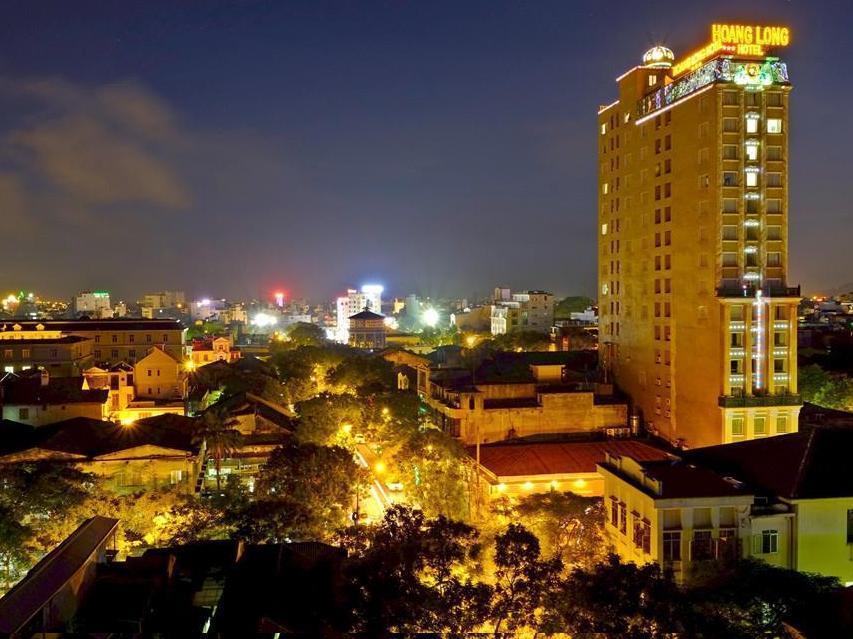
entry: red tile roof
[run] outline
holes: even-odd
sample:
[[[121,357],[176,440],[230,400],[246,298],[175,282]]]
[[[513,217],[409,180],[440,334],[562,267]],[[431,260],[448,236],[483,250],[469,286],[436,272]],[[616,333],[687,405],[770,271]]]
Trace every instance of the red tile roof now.
[[[597,441],[534,443],[516,442],[495,443],[481,446],[480,454],[481,464],[497,476],[545,475],[554,474],[591,473],[596,471],[596,464],[604,462],[606,454],[628,456],[640,461],[665,459],[669,457],[666,452],[647,443],[633,440],[603,440]],[[474,447],[468,447],[469,454],[473,457],[476,453]]]

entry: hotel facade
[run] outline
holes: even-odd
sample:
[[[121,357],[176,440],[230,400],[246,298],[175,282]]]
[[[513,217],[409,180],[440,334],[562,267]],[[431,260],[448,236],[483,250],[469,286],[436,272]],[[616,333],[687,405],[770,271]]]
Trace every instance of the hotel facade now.
[[[631,397],[633,407],[651,432],[679,446],[694,447],[739,441],[795,431],[801,402],[797,392],[796,324],[799,289],[788,283],[788,149],[790,82],[785,62],[769,54],[790,44],[788,28],[713,25],[710,44],[677,62],[671,50],[658,46],[643,55],[643,63],[617,77],[618,99],[598,111],[598,237],[601,365],[611,379]]]

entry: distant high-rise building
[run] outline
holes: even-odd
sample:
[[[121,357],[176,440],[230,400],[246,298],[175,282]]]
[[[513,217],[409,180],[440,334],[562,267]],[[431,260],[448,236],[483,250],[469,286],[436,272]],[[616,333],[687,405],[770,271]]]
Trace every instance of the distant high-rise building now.
[[[529,291],[518,293],[513,293],[507,288],[497,287],[494,292],[494,297],[490,312],[491,334],[498,335],[518,331],[532,331],[544,333],[550,331],[554,320],[554,295],[544,291]]]
[[[336,303],[337,327],[335,332],[337,341],[344,343],[349,342],[349,318],[365,309],[381,316],[381,308],[382,304],[381,297],[383,290],[381,285],[368,285],[362,286],[361,291],[354,289],[348,289],[346,296],[338,297]]]
[[[96,318],[112,317],[112,311],[109,292],[103,291],[82,291],[72,299],[72,313],[76,316],[86,315]]]
[[[797,430],[800,400],[797,394],[796,320],[800,289],[788,285],[788,110],[791,87],[785,63],[769,53],[789,43],[788,28],[713,25],[711,43],[676,63],[671,50],[657,46],[646,53],[642,62],[617,78],[618,99],[599,109],[597,126],[599,182],[598,235],[601,364],[632,400],[635,408],[654,432],[676,444],[692,447],[736,441]]]

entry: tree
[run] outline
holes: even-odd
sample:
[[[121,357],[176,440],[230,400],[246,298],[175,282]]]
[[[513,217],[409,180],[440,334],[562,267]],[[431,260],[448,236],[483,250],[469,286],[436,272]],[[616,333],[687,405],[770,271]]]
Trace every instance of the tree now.
[[[285,334],[287,339],[285,343],[293,347],[308,346],[322,346],[327,342],[323,328],[315,324],[302,322],[298,322],[290,326]]]
[[[363,396],[392,390],[396,388],[396,377],[391,363],[379,356],[359,352],[351,356],[345,358],[329,370],[325,380],[329,387],[339,392],[351,392]]]
[[[840,591],[840,585],[836,579],[776,567],[759,560],[750,559],[735,562],[724,566],[705,581],[692,587],[687,594],[702,618],[714,621],[718,636],[737,637],[760,637],[785,635],[784,624],[792,625],[809,637],[838,636],[837,629],[831,626],[837,620],[832,611],[835,604],[834,595]]]
[[[217,493],[221,490],[221,470],[222,460],[226,458],[240,447],[242,437],[240,433],[235,427],[238,423],[236,419],[230,416],[221,408],[214,405],[209,408],[203,413],[193,436],[193,442],[197,444],[203,444],[206,451],[207,456],[213,459],[216,472]]]
[[[233,518],[235,523],[234,535],[251,543],[279,543],[292,539],[310,537],[313,528],[312,513],[302,504],[295,500],[284,497],[269,498],[263,497],[246,504],[234,512]]]
[[[351,395],[336,395],[325,393],[299,403],[295,406],[299,421],[296,431],[296,437],[300,442],[327,445],[340,441],[340,437],[344,430],[344,426],[348,425],[351,432],[363,432],[367,422],[365,414],[366,406],[364,402]]]
[[[328,536],[330,532],[347,524],[356,494],[367,482],[366,472],[354,460],[350,452],[339,446],[328,447],[309,443],[290,442],[274,450],[258,477],[255,490],[259,500],[288,500],[297,504],[306,511],[304,531],[320,538]]]
[[[604,519],[603,504],[601,498],[583,497],[570,492],[551,491],[522,497],[510,510],[510,516],[531,530],[540,540],[545,554],[557,556],[569,567],[582,566],[588,568],[605,559],[607,547],[602,526]]]
[[[585,296],[569,296],[561,300],[555,304],[554,311],[554,315],[556,319],[569,319],[572,312],[581,312],[594,305],[594,300]]]
[[[494,557],[495,569],[495,590],[491,613],[494,624],[494,636],[498,637],[504,624],[510,629],[537,626],[536,612],[546,595],[555,588],[557,578],[563,566],[558,558],[547,560],[540,559],[540,545],[536,536],[519,524],[510,524],[505,532],[497,536],[495,543]]]
[[[480,548],[477,531],[468,525],[441,517],[429,520],[421,511],[398,505],[389,509],[380,523],[371,529],[360,528],[347,530],[341,540],[351,556],[347,567],[347,577],[352,604],[355,630],[370,636],[386,636],[392,632],[411,633],[426,630],[449,633],[453,636],[462,636],[482,624],[487,612],[491,593],[490,586],[472,581],[470,575],[478,562]]]
[[[576,567],[549,598],[547,609],[547,624],[550,629],[556,628],[573,635],[593,633],[629,639],[662,639],[674,636],[704,636],[696,631],[693,613],[686,598],[668,574],[663,573],[656,564],[637,565],[632,563],[624,564],[612,553],[605,561],[587,570]]]
[[[853,381],[844,375],[828,373],[817,364],[813,364],[799,369],[798,379],[799,389],[805,401],[828,408],[840,410],[853,410]]]

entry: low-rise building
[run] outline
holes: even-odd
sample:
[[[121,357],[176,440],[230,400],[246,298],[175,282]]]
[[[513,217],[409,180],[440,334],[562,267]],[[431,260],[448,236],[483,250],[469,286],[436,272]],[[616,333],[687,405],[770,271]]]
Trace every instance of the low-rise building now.
[[[183,398],[185,393],[185,378],[182,371],[182,364],[160,347],[152,347],[146,356],[139,360],[134,367],[135,394],[137,398],[160,400],[179,400]]]
[[[120,363],[107,368],[93,367],[84,371],[84,388],[95,389],[106,389],[109,393],[109,420],[114,421],[121,421],[122,412],[135,400],[134,368],[127,363]]]
[[[349,317],[348,343],[353,346],[361,348],[372,349],[381,349],[386,347],[386,327],[384,323],[384,316],[366,309]]]
[[[670,455],[650,442],[633,439],[574,439],[558,441],[527,441],[503,442],[481,445],[478,452],[476,445],[467,447],[467,452],[476,462],[478,454],[481,476],[485,481],[490,498],[514,498],[536,493],[555,491],[569,491],[582,496],[602,496],[604,492],[604,478],[597,470],[597,465],[604,462],[608,455],[625,455],[642,461],[668,459]]]
[[[94,364],[102,367],[122,362],[133,364],[146,355],[151,347],[158,346],[180,362],[188,356],[188,348],[186,344],[186,329],[179,321],[168,319],[142,319],[117,318],[113,319],[39,320],[17,320],[7,323],[7,330],[14,331],[15,325],[20,326],[19,334],[36,339],[40,333],[51,332],[64,336],[76,336],[91,339]]]
[[[203,468],[204,450],[194,439],[194,420],[176,415],[163,415],[124,425],[102,420],[79,417],[58,422],[26,432],[16,432],[15,438],[5,438],[0,446],[0,464],[23,463],[33,461],[52,461],[75,464],[82,470],[105,478],[109,486],[117,492],[130,492],[179,485],[188,493],[193,493]]]
[[[222,336],[195,339],[192,341],[190,355],[191,368],[195,368],[220,360],[229,363],[233,362],[240,358],[241,354],[240,349],[234,347],[232,338]]]
[[[9,331],[0,330],[0,365],[5,373],[9,373],[36,368],[42,368],[49,371],[54,377],[79,377],[85,369],[91,366],[94,360],[93,351],[93,341],[88,338],[72,335],[63,335],[57,331],[28,331],[25,338],[22,331],[14,329],[21,324],[14,324]]]
[[[434,368],[430,371],[428,392],[424,399],[431,408],[437,425],[466,444],[485,443],[545,434],[588,433],[623,435],[628,433],[628,419],[627,402],[613,394],[612,387],[592,381],[584,374],[569,369],[574,353],[545,352],[541,353],[504,354],[473,369],[457,368]]]
[[[713,568],[716,562],[754,556],[775,566],[837,577],[843,584],[853,585],[853,478],[848,471],[848,452],[853,446],[853,430],[817,427],[808,431],[687,451],[680,459],[668,461],[639,461],[627,455],[611,455],[597,468],[604,478],[604,494],[607,504],[606,533],[621,558],[639,563],[654,562],[672,570],[681,581]]]
[[[15,421],[33,426],[40,426],[75,417],[84,417],[97,420],[107,420],[110,410],[108,389],[89,389],[83,377],[70,377],[52,378],[47,371],[32,370],[21,374],[7,374],[0,383],[0,398],[3,419]]]
[[[493,302],[490,308],[490,318],[491,332],[494,336],[517,331],[531,331],[547,333],[553,324],[554,318],[554,297],[551,293],[537,290],[518,293],[513,293],[507,288],[495,288]]]

